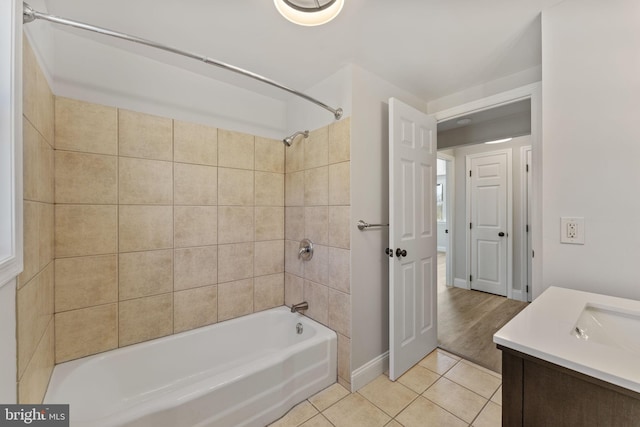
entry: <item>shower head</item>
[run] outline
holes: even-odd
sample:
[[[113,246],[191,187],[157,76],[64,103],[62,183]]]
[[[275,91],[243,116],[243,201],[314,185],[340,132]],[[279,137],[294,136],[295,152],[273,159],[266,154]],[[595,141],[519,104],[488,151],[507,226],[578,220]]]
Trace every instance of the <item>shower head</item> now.
[[[288,147],[292,146],[291,145],[298,136],[302,134],[305,139],[309,136],[309,132],[310,131],[307,130],[303,131],[298,131],[287,137],[283,139],[283,143]]]

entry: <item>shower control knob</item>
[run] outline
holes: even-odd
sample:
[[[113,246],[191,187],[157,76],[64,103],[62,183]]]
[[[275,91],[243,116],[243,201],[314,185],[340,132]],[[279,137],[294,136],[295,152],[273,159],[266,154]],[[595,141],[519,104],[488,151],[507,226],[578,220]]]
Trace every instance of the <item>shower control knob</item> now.
[[[395,253],[398,258],[402,257],[406,257],[407,253],[407,251],[399,248],[397,248]]]
[[[387,248],[386,247],[385,252],[390,257],[392,258],[393,256],[393,250],[389,248]]]

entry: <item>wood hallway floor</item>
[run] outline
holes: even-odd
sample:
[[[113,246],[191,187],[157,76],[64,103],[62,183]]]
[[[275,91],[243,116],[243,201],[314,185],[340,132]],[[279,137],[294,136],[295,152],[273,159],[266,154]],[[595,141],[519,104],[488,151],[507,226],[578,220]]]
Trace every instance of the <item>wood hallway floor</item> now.
[[[438,253],[438,335],[439,347],[501,374],[501,353],[493,342],[493,334],[529,304],[503,297],[478,291],[449,287],[445,286],[445,253]]]

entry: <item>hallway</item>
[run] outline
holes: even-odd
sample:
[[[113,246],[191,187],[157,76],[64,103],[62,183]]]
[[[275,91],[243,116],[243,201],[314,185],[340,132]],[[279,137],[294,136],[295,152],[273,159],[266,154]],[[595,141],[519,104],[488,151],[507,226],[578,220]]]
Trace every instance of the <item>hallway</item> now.
[[[501,372],[501,353],[496,347],[492,339],[494,333],[529,304],[524,302],[508,299],[504,297],[477,291],[445,286],[445,280],[446,262],[444,253],[438,252],[438,335],[439,347],[452,353],[499,373]]]

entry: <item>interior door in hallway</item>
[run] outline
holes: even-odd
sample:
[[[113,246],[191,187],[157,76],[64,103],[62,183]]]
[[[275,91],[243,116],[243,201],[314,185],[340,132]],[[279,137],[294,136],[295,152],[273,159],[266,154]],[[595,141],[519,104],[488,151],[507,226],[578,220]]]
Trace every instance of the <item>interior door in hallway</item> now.
[[[510,219],[510,202],[511,150],[502,150],[483,154],[471,155],[467,157],[468,180],[468,200],[470,223],[470,273],[471,289],[483,291],[503,296],[507,296],[508,276],[508,250]]]
[[[394,381],[437,346],[437,238],[435,198],[436,184],[436,119],[392,98],[389,102],[389,191],[390,229],[389,234],[391,255],[390,259],[389,298],[390,359],[389,378]]]

